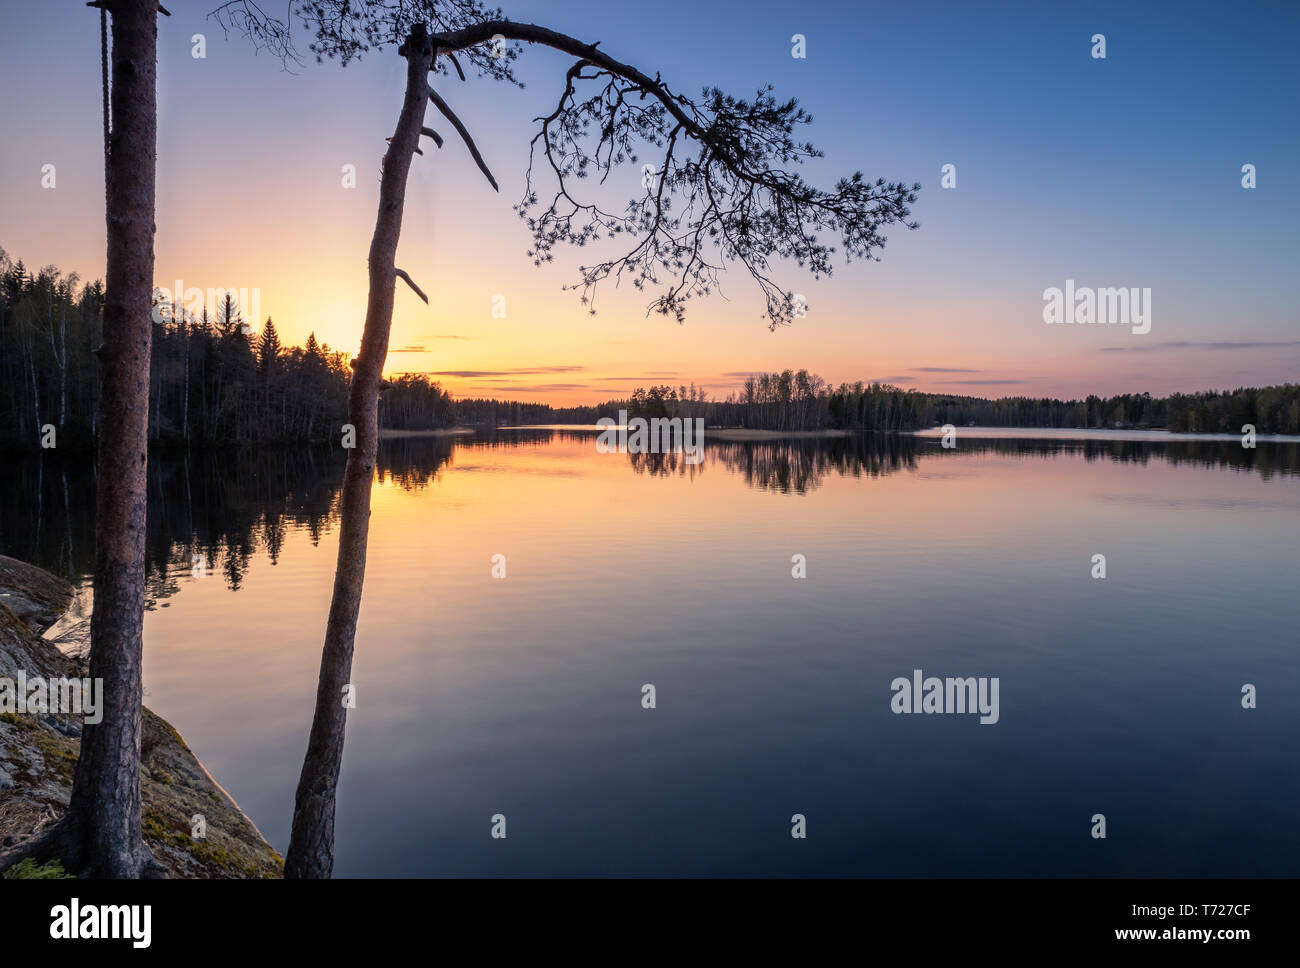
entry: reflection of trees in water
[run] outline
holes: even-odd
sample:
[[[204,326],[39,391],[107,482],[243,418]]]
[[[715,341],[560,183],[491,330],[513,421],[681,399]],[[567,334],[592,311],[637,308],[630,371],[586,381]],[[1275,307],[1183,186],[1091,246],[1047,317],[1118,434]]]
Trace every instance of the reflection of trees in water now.
[[[784,493],[805,493],[818,487],[829,473],[849,477],[875,477],[905,469],[915,469],[917,441],[909,436],[868,434],[837,438],[806,438],[754,441],[716,441],[705,444],[708,460],[721,462],[729,471],[741,475],[749,486]]]
[[[381,440],[376,461],[376,481],[381,484],[394,484],[408,491],[421,489],[437,482],[443,467],[450,463],[456,445],[452,436],[440,436]]]
[[[341,476],[343,454],[335,448],[243,449],[186,456],[162,457],[151,461],[150,498],[146,566],[149,599],[158,600],[176,593],[181,577],[190,575],[197,556],[210,576],[218,575],[232,591],[241,588],[254,557],[264,554],[275,566],[289,530],[304,530],[315,545],[330,528],[336,516],[335,499]]]
[[[190,454],[157,454],[150,457],[145,569],[150,603],[172,596],[191,573],[197,555],[209,576],[219,576],[232,591],[242,587],[253,559],[263,554],[275,566],[290,531],[306,532],[314,546],[335,525],[345,452],[337,448],[315,447],[236,449]],[[40,565],[75,580],[93,572],[95,481],[93,464],[43,455],[14,459],[0,480],[0,553]],[[409,488],[429,484],[451,457],[452,445],[447,437],[385,442],[379,453],[377,478]]]
[[[660,477],[680,477],[692,480],[704,471],[704,463],[698,460],[694,463],[688,462],[686,452],[676,452],[645,454],[627,454],[629,465],[634,473]]]
[[[1153,461],[1257,473],[1266,481],[1276,475],[1300,476],[1300,443],[1261,442],[1252,450],[1230,441],[1192,440],[1145,441],[1139,440],[1059,440],[1016,438],[973,438],[958,436],[956,449],[942,448],[940,438],[871,434],[840,438],[804,438],[762,441],[708,441],[705,462],[718,461],[753,487],[783,493],[804,493],[819,486],[829,473],[844,477],[875,477],[903,470],[917,470],[921,461],[993,454],[1028,460],[1052,458],[1063,455],[1080,455],[1089,462],[1104,460],[1145,465]]]
[[[147,594],[152,603],[175,595],[199,554],[208,572],[236,591],[244,584],[252,561],[264,555],[274,566],[291,531],[304,531],[315,545],[336,521],[344,454],[339,448],[306,447],[152,455],[149,464],[149,515],[146,548]],[[704,464],[687,464],[684,453],[626,455],[632,473],[691,481],[713,463],[742,478],[747,485],[776,493],[808,493],[831,474],[843,477],[876,477],[902,470],[924,469],[926,462],[992,454],[1027,460],[1079,454],[1086,460],[1144,464],[1156,461],[1257,474],[1266,480],[1276,476],[1300,476],[1300,444],[1263,442],[1251,450],[1230,441],[1055,440],[1012,438],[967,438],[959,434],[956,449],[942,449],[939,438],[872,434],[826,439],[815,438],[735,442],[706,438]],[[95,474],[92,465],[52,454],[8,459],[0,483],[0,552],[75,579],[93,571]],[[432,486],[459,451],[545,447],[562,438],[594,442],[594,432],[539,429],[484,434],[385,440],[379,450],[377,480],[411,490]]]
[[[925,454],[951,455],[996,453],[1025,458],[1045,458],[1065,454],[1080,454],[1088,461],[1110,460],[1116,462],[1146,465],[1154,459],[1176,465],[1189,465],[1257,473],[1266,481],[1275,476],[1300,476],[1300,443],[1259,441],[1254,449],[1242,447],[1239,441],[1184,439],[1178,438],[1160,441],[1138,440],[1063,440],[1016,438],[965,438],[958,431],[957,449],[942,449],[938,437],[915,438]]]
[[[262,553],[275,565],[289,530],[304,530],[316,544],[336,517],[335,498],[341,478],[343,454],[327,447],[244,449],[186,455],[154,454],[149,461],[148,517],[145,556],[147,595],[152,601],[175,594],[182,576],[189,574],[197,554],[210,575],[219,574],[230,588],[240,588],[253,558]],[[14,460],[0,482],[0,549],[4,554],[38,564],[75,580],[93,571],[95,467],[87,462],[43,456]]]
[[[419,490],[437,482],[443,468],[455,462],[457,451],[541,449],[558,440],[580,439],[594,442],[594,433],[560,429],[535,428],[508,431],[483,430],[472,435],[466,434],[390,438],[381,440],[377,462],[378,482],[395,484],[405,490]]]
[[[536,446],[557,441],[589,441],[593,447],[597,432],[594,428],[548,428],[524,428],[509,430],[484,430],[476,432],[473,436],[462,436],[457,439],[465,446],[477,448],[513,448],[523,446]]]
[[[41,565],[59,574],[74,575],[91,571],[94,540],[93,519],[95,500],[93,482],[88,480],[88,468],[83,461],[61,460],[53,453],[40,457],[3,454],[4,469],[0,476],[0,553]]]

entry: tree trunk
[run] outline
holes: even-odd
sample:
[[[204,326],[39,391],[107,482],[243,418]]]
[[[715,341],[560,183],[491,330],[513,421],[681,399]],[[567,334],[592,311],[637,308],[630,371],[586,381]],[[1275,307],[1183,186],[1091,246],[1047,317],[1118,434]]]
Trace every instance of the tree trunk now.
[[[427,77],[435,54],[424,27],[416,27],[400,50],[409,63],[404,105],[384,160],[377,220],[369,254],[369,296],[360,352],[355,361],[349,397],[349,421],[356,429],[356,446],[348,454],[340,502],[341,517],[336,575],[323,649],[312,729],[296,796],[290,843],[285,860],[285,878],[324,878],[332,874],[336,793],[343,751],[346,715],[342,691],[349,682],[365,569],[372,483],[378,444],[377,412],[381,372],[387,355],[394,303],[395,260],[410,165],[419,140],[429,93]]]
[[[182,410],[183,426],[183,437],[187,451],[190,437],[189,426],[189,417],[190,359],[189,347],[190,337],[190,327],[183,316],[180,325],[182,329],[182,341],[184,361],[184,377]]]
[[[150,392],[151,307],[155,196],[157,0],[112,0],[112,131],[106,175],[107,258],[98,429],[96,512],[96,561],[89,676],[103,681],[103,719],[84,726],[68,812],[34,843],[20,846],[21,855],[62,860],[66,869],[87,877],[132,878],[159,872],[141,837],[140,764],[147,430]],[[0,858],[0,869],[17,858]]]
[[[152,861],[141,839],[140,764],[147,449],[155,213],[157,0],[115,0],[112,9],[112,134],[106,185],[107,260],[98,451],[99,468],[96,507],[96,558],[89,676],[104,679],[104,721],[85,727],[74,782],[69,813],[83,817],[89,870],[100,877],[135,877]]]

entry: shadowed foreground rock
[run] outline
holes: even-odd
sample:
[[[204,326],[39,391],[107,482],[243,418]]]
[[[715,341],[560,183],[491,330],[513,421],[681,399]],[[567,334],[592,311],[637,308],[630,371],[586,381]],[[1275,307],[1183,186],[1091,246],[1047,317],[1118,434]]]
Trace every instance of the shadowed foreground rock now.
[[[282,876],[283,861],[229,795],[215,782],[172,726],[146,708],[143,713],[141,772],[144,839],[154,857],[167,868],[169,876],[184,878],[273,878]],[[80,716],[38,713],[0,713],[0,854],[18,846],[49,826],[68,808],[73,772],[80,746]],[[0,678],[16,679],[20,669],[29,678],[85,677],[85,656],[67,655],[42,636],[64,613],[75,598],[72,586],[43,570],[0,555]],[[193,818],[201,813],[206,824],[206,839],[192,838]]]

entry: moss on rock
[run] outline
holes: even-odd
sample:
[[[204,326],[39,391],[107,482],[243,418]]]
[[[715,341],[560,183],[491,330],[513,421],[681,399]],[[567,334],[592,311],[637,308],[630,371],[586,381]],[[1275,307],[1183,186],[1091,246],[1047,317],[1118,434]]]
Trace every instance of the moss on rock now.
[[[144,840],[173,878],[275,878],[283,875],[283,861],[234,801],[206,771],[175,728],[145,707],[142,719],[141,787]],[[53,822],[66,810],[80,744],[80,717],[48,714],[0,713],[0,844],[10,847],[30,838]],[[0,676],[11,676],[21,668],[30,676],[54,677],[84,675],[75,662],[40,636],[74,600],[73,587],[41,569],[0,556]],[[8,876],[45,878],[70,875],[23,862],[12,869]]]

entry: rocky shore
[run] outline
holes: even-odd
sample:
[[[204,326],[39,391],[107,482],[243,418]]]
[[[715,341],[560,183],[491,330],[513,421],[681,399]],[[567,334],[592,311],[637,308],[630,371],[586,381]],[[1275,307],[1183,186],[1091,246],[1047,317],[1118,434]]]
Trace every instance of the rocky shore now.
[[[205,769],[176,730],[146,707],[143,713],[141,777],[144,840],[172,878],[274,878],[282,876],[283,862],[250,820]],[[5,848],[16,846],[44,829],[66,810],[80,744],[81,718],[75,714],[0,712],[0,844]],[[76,640],[87,635],[88,620],[61,633],[58,645],[45,635],[52,627],[68,625],[65,616],[75,597],[72,585],[39,568],[0,555],[0,679],[85,677],[84,649],[76,648]]]

